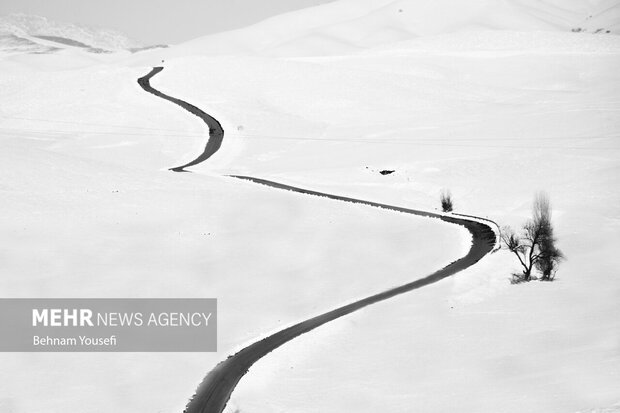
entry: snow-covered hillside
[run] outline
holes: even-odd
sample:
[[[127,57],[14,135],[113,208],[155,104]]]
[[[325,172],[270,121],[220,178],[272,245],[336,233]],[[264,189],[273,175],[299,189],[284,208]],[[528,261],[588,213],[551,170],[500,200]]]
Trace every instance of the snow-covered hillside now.
[[[65,49],[76,49],[91,53],[109,53],[126,50],[134,52],[163,46],[145,46],[116,31],[68,23],[55,22],[44,17],[21,14],[14,14],[6,16],[0,16],[0,52],[9,53],[50,53]]]
[[[221,360],[259,337],[344,303],[423,276],[463,255],[469,244],[468,234],[461,228],[426,219],[270,189],[225,177],[231,174],[250,175],[332,193],[427,210],[437,209],[440,190],[451,189],[457,212],[477,214],[516,227],[527,218],[536,189],[550,193],[559,245],[567,256],[554,283],[533,282],[513,287],[507,279],[519,265],[507,251],[493,253],[468,270],[437,284],[364,309],[293,340],[258,362],[241,381],[229,404],[230,412],[391,412],[431,411],[542,413],[617,411],[620,400],[620,286],[614,254],[620,247],[620,197],[616,188],[620,170],[620,42],[616,1],[557,1],[342,0],[326,5],[280,16],[243,30],[202,38],[165,50],[145,52],[125,59],[90,60],[71,52],[0,57],[0,210],[0,288],[6,297],[217,297],[219,301],[219,352],[207,354],[0,354],[0,412],[180,412],[202,377]],[[152,80],[154,87],[197,106],[219,119],[226,132],[222,148],[213,158],[181,175],[166,170],[193,158],[205,146],[205,125],[179,107],[143,92],[135,81],[164,59],[165,69]]]
[[[440,0],[430,1],[408,0],[341,0],[336,2],[275,17],[244,29],[209,36],[188,42],[179,49],[181,55],[193,52],[220,54],[254,53],[277,56],[330,55],[344,54],[372,47],[434,34],[450,33],[468,30],[555,31],[566,32],[575,31],[591,33],[620,33],[620,3],[614,0],[513,0],[507,1],[485,0]]]

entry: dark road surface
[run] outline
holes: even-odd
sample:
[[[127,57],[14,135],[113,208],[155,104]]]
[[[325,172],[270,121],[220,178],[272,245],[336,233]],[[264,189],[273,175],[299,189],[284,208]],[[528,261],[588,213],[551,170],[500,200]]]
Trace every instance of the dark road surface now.
[[[151,72],[138,80],[139,85],[146,91],[180,106],[203,120],[207,125],[209,129],[209,138],[204,150],[197,158],[181,166],[170,168],[170,170],[177,172],[184,172],[185,168],[196,165],[206,160],[218,151],[222,143],[224,135],[224,131],[219,121],[214,118],[197,107],[177,98],[172,97],[161,92],[154,88],[150,84],[150,79],[164,69],[163,67],[154,67]]]
[[[439,219],[446,222],[464,226],[473,236],[472,246],[467,255],[436,272],[407,284],[370,296],[304,321],[280,331],[245,348],[217,365],[205,378],[198,388],[195,395],[186,407],[185,413],[219,413],[223,411],[236,385],[254,363],[275,349],[298,336],[336,319],[370,305],[436,282],[454,274],[476,263],[495,247],[496,234],[488,225],[475,221],[383,204],[298,188],[266,180],[244,176],[231,176],[240,179],[279,189],[328,198],[334,200],[355,203],[414,215]]]
[[[230,176],[233,178],[247,181],[277,189],[326,198],[337,201],[354,203],[409,214],[437,219],[464,227],[472,234],[473,240],[471,248],[466,255],[443,268],[421,279],[367,297],[298,323],[250,345],[218,364],[203,380],[185,409],[185,413],[222,413],[237,384],[255,362],[287,342],[324,324],[370,305],[439,281],[469,267],[493,250],[496,242],[496,235],[490,226],[466,217],[458,218],[452,215],[444,215],[384,204],[304,189],[262,179],[245,176]],[[219,149],[225,132],[218,121],[196,107],[188,103],[164,94],[151,87],[148,80],[164,68],[156,67],[147,75],[137,80],[141,87],[148,92],[179,105],[205,121],[209,127],[210,137],[204,152],[196,159],[183,166],[170,169],[174,171],[182,171],[187,167],[197,164],[207,159]]]

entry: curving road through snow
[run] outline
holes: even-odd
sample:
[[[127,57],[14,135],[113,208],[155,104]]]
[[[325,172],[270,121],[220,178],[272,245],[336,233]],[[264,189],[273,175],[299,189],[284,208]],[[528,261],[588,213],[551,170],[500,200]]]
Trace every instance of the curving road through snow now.
[[[232,175],[231,177],[282,190],[286,190],[307,195],[324,197],[332,200],[355,203],[387,210],[438,219],[450,223],[463,226],[472,234],[473,241],[470,249],[466,255],[443,268],[421,279],[367,297],[329,311],[291,326],[248,346],[221,362],[207,374],[184,411],[186,413],[222,413],[237,384],[255,362],[287,342],[324,324],[373,304],[436,282],[454,274],[474,264],[487,254],[492,251],[496,243],[496,235],[490,226],[476,220],[411,209],[300,188],[280,183],[252,177]],[[180,167],[170,168],[174,171],[182,171],[187,167],[203,162],[216,152],[221,145],[224,133],[223,129],[218,121],[198,108],[188,103],[160,92],[152,87],[149,82],[152,77],[164,69],[156,66],[150,73],[137,80],[141,87],[148,92],[177,104],[205,121],[209,127],[210,137],[203,153],[196,159]]]
[[[154,88],[150,84],[150,79],[164,69],[163,67],[154,67],[148,74],[138,79],[138,84],[146,91],[180,106],[186,110],[202,119],[207,125],[209,129],[209,138],[204,150],[197,158],[181,166],[170,168],[170,170],[177,172],[184,172],[185,168],[196,165],[206,160],[218,151],[222,143],[224,135],[224,131],[219,121],[197,107],[179,99],[172,97],[161,92]]]

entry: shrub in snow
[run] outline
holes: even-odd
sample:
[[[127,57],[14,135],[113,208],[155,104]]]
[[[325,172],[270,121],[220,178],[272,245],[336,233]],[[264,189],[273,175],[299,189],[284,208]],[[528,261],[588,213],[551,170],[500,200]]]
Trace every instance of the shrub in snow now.
[[[450,191],[449,190],[445,190],[441,192],[440,196],[440,200],[443,212],[449,212],[453,211],[453,202]]]

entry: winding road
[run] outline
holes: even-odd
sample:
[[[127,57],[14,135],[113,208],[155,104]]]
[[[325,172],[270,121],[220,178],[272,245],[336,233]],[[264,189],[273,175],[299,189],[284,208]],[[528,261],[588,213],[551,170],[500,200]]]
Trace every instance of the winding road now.
[[[473,240],[471,248],[466,255],[443,268],[421,279],[367,297],[295,324],[248,346],[221,362],[207,374],[184,411],[186,413],[222,413],[237,384],[255,362],[287,342],[324,324],[368,306],[434,283],[454,274],[474,264],[487,254],[492,251],[496,243],[496,235],[490,226],[476,220],[411,209],[326,193],[305,189],[267,180],[246,176],[231,175],[230,177],[282,190],[286,190],[307,195],[324,197],[333,200],[358,204],[409,214],[437,219],[465,227],[472,235]],[[155,95],[175,103],[201,118],[209,125],[210,137],[203,153],[193,161],[180,167],[170,169],[174,171],[180,171],[189,166],[195,165],[209,158],[221,145],[224,132],[219,122],[212,117],[191,104],[164,94],[151,87],[149,81],[154,75],[162,71],[163,67],[156,67],[147,75],[137,81],[143,89]]]
[[[150,79],[164,69],[163,67],[154,67],[148,74],[138,79],[138,84],[146,91],[180,106],[191,113],[200,118],[206,123],[209,129],[209,138],[203,152],[195,159],[181,166],[170,168],[170,170],[177,172],[184,172],[185,168],[196,165],[208,159],[220,149],[223,140],[224,131],[219,121],[197,107],[179,99],[172,97],[161,92],[154,88],[150,84]]]

